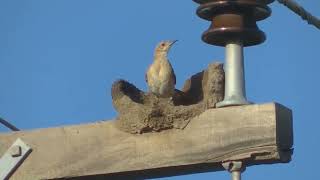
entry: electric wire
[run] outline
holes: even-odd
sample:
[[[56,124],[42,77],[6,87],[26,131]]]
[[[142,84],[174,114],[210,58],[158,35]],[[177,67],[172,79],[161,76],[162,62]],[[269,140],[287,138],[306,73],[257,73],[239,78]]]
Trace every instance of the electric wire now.
[[[5,120],[0,117],[0,123],[2,124],[6,127],[13,131],[20,131],[20,129],[19,129],[7,121]]]
[[[314,25],[316,28],[320,29],[320,19],[314,16],[306,10],[303,7],[293,0],[277,0],[277,1],[285,6],[301,17],[304,20],[308,22],[308,24]]]

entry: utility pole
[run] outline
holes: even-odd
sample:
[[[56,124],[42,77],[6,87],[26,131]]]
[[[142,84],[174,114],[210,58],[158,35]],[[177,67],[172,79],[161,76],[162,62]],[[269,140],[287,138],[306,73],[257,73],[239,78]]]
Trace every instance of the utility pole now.
[[[116,81],[112,87],[112,98],[114,107],[118,112],[117,120],[105,121],[95,123],[0,134],[0,176],[11,180],[66,179],[80,180],[101,179],[138,179],[155,178],[197,173],[221,171],[226,170],[230,172],[233,180],[241,180],[241,174],[247,167],[264,164],[287,163],[291,161],[293,142],[293,126],[292,111],[284,106],[277,103],[257,104],[250,103],[246,98],[244,60],[243,48],[263,43],[267,37],[258,27],[256,22],[265,19],[271,15],[271,9],[267,6],[275,0],[192,0],[201,5],[197,11],[198,16],[212,23],[210,27],[202,36],[203,41],[212,45],[226,47],[225,74],[221,64],[210,64],[206,70],[191,76],[186,82],[185,87],[169,100],[144,92],[125,80]]]

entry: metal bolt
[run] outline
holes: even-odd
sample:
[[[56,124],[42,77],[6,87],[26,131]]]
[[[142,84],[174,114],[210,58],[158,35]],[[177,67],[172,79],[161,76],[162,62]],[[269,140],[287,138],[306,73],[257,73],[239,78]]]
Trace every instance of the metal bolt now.
[[[18,157],[22,155],[22,151],[21,146],[17,145],[15,145],[11,147],[10,151],[10,155],[15,158],[16,157]]]
[[[230,162],[226,162],[221,165],[232,174],[232,180],[241,180],[241,174],[245,169],[242,162],[238,161],[234,161]]]

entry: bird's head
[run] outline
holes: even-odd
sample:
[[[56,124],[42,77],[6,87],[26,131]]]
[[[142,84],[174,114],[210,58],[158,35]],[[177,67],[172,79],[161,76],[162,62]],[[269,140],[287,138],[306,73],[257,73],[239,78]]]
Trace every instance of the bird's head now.
[[[172,40],[168,40],[166,41],[162,41],[157,45],[156,49],[156,53],[165,53],[169,51],[173,44],[174,44],[178,41],[177,40],[171,41]]]

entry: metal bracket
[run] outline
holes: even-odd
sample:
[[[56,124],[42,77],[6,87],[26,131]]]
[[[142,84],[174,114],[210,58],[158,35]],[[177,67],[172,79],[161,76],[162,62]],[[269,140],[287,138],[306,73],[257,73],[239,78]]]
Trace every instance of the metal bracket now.
[[[245,167],[241,161],[228,161],[230,162],[226,162],[222,163],[222,166],[228,171],[232,174],[232,180],[241,180],[241,174],[244,170],[245,172]]]
[[[31,152],[32,150],[29,146],[24,143],[19,137],[13,144],[5,153],[1,158],[0,161],[0,180],[8,180],[10,177],[14,172],[23,162]]]

